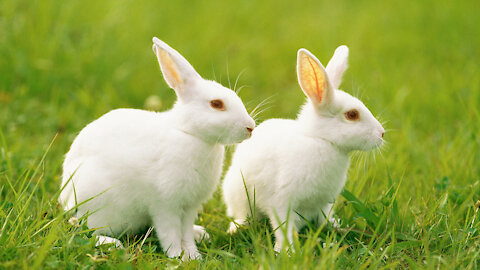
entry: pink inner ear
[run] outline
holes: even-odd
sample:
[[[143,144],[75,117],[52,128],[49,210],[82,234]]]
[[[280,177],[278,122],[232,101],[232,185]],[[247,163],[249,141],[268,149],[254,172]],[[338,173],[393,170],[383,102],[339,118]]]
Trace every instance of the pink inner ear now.
[[[320,85],[324,85],[323,75],[320,79],[319,77],[316,70],[315,71],[315,66],[313,62],[312,64],[312,59],[308,58],[307,59],[310,66],[313,71],[314,78],[315,84],[315,95],[319,103],[320,102],[322,101],[323,93],[323,87],[320,86]],[[319,79],[321,82],[321,84],[319,85]],[[321,71],[320,72],[321,74]]]
[[[157,56],[161,66],[163,68],[164,76],[165,78],[172,88],[180,88],[182,82],[180,77],[176,68],[176,65],[171,57],[168,53],[157,47]]]
[[[317,103],[321,103],[323,98],[323,94],[325,87],[325,76],[317,62],[306,54],[302,54],[300,64],[300,74],[301,84],[302,88],[309,98]]]

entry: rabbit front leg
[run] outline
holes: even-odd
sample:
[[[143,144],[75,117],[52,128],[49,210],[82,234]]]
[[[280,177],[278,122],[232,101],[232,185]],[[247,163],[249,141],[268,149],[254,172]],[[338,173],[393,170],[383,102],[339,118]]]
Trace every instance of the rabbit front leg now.
[[[178,212],[172,211],[156,211],[153,217],[153,222],[156,232],[157,236],[160,241],[162,247],[167,256],[171,258],[178,257],[182,254],[182,229],[181,216],[179,216]]]
[[[182,223],[182,248],[184,251],[183,259],[188,259],[186,260],[195,259],[201,259],[201,255],[198,251],[197,247],[195,243],[194,234],[194,222],[197,216],[197,212],[196,208],[192,208],[185,211],[183,216]]]
[[[275,244],[274,249],[276,252],[280,252],[284,246],[285,238],[285,234],[286,234],[288,245],[286,250],[291,250],[293,247],[293,231],[296,230],[295,225],[295,213],[287,207],[283,207],[285,208],[280,208],[272,209],[269,214],[271,225],[274,231],[275,237]]]

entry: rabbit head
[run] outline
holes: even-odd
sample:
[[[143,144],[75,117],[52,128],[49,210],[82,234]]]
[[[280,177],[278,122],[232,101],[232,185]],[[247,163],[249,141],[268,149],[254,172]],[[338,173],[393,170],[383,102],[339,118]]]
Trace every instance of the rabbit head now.
[[[203,79],[183,56],[164,42],[155,37],[153,39],[153,49],[157,57],[162,72],[166,82],[176,93],[178,99],[172,110],[178,116],[176,126],[182,131],[212,143],[230,144],[240,142],[250,137],[255,126],[255,122],[249,115],[244,105],[241,100],[234,91],[223,86],[216,82]]]
[[[348,47],[343,45],[337,48],[332,58],[325,69],[317,58],[306,49],[299,49],[297,56],[297,74],[299,83],[308,100],[299,115],[299,121],[304,122],[301,126],[309,136],[322,138],[347,151],[358,150],[369,150],[380,146],[383,142],[384,129],[380,123],[360,100],[343,91],[338,90],[342,76],[347,67],[348,53]]]

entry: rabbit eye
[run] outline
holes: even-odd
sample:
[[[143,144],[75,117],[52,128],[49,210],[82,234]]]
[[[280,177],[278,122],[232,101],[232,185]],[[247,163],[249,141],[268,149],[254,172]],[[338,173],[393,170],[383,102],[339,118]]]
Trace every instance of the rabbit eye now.
[[[225,107],[223,101],[219,99],[214,99],[216,100],[211,100],[210,102],[210,106],[215,109],[218,110],[224,111],[225,109]]]
[[[354,109],[350,110],[345,113],[346,120],[347,119],[351,121],[354,121],[359,120],[360,115],[358,110]]]

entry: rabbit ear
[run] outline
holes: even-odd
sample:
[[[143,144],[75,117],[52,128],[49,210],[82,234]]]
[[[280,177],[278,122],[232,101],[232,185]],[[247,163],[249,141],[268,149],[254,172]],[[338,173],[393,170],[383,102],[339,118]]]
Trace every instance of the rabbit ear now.
[[[317,58],[306,49],[300,49],[297,54],[297,74],[299,83],[303,91],[315,105],[325,105],[329,103],[333,97],[334,92],[332,87],[330,83],[326,72],[324,68]]]
[[[327,63],[326,71],[328,75],[334,89],[338,89],[341,83],[343,73],[344,73],[348,66],[348,60],[349,50],[347,46],[341,45],[335,50],[334,54],[328,64]]]
[[[189,83],[192,82],[201,78],[201,77],[184,57],[179,53],[164,42],[155,37],[153,39],[153,50],[156,55],[165,80],[170,87],[175,90],[180,99],[187,94],[188,87],[184,87]]]

